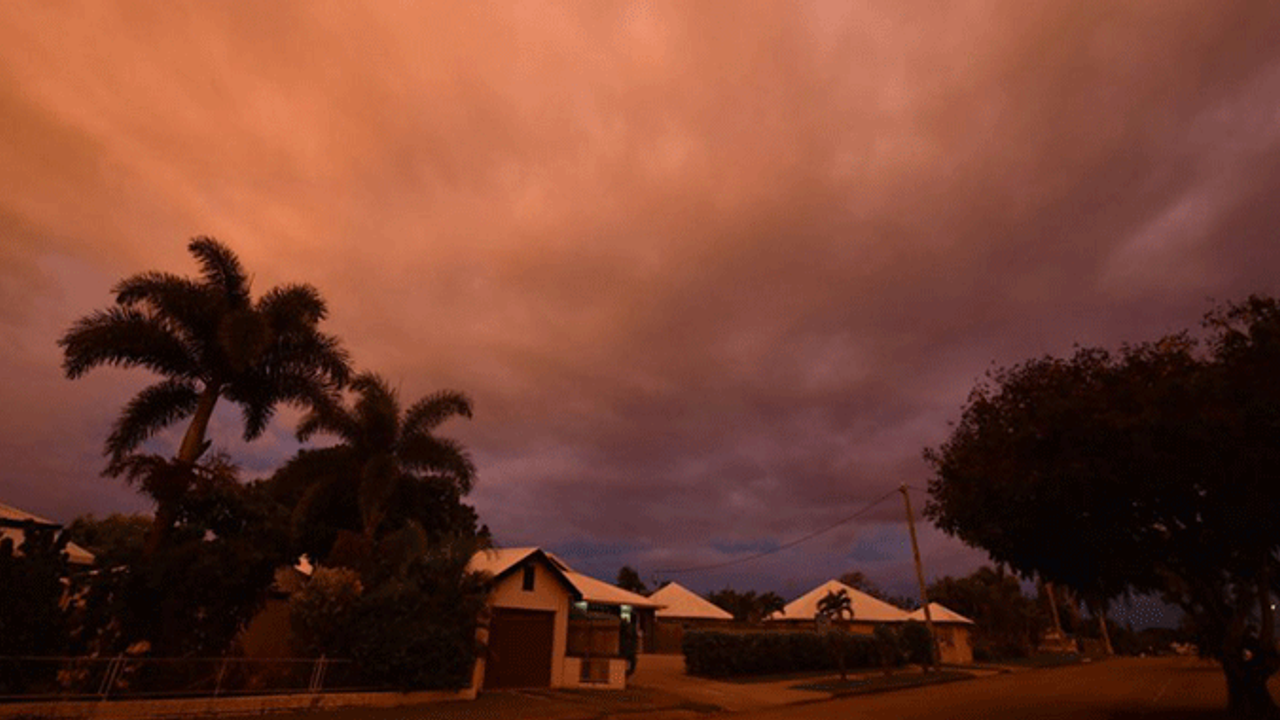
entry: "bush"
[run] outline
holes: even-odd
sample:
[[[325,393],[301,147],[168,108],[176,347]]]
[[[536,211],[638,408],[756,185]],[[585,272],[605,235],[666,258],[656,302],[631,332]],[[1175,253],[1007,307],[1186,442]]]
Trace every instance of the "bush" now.
[[[899,631],[899,644],[902,652],[906,657],[906,661],[913,664],[925,665],[929,664],[933,655],[933,642],[927,627],[918,621],[907,621]]]
[[[691,631],[684,634],[682,646],[688,674],[714,677],[770,674],[837,669],[837,659],[830,646],[833,640],[814,632],[770,632],[730,633],[710,631]],[[850,668],[876,667],[881,663],[874,639],[837,631],[834,640],[842,649],[846,666]]]

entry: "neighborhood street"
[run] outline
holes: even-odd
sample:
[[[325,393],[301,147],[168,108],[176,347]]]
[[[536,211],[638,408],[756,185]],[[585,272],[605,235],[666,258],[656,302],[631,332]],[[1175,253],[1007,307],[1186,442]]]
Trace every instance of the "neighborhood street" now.
[[[973,680],[874,694],[820,700],[821,694],[786,690],[771,697],[770,692],[794,683],[714,683],[699,689],[700,679],[676,678],[666,671],[637,676],[637,686],[620,692],[568,690],[502,691],[483,693],[475,702],[457,702],[405,708],[291,714],[277,717],[306,720],[430,718],[434,720],[516,720],[523,717],[547,720],[600,720],[611,718],[686,720],[723,717],[738,720],[816,720],[821,718],[866,719],[1083,720],[1205,720],[1224,716],[1226,697],[1223,676],[1217,664],[1185,657],[1125,658],[1055,668],[1021,669],[979,677]],[[718,703],[707,702],[712,694],[722,700]],[[1280,687],[1273,681],[1273,694]]]

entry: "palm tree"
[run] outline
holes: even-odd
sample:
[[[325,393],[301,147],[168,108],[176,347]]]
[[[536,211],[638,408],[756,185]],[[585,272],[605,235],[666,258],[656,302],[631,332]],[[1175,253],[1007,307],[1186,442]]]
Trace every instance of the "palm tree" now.
[[[254,301],[250,292],[250,281],[236,255],[224,245],[209,237],[196,237],[187,246],[201,268],[197,279],[152,270],[124,279],[115,286],[116,304],[79,319],[58,342],[64,351],[63,369],[72,380],[99,366],[144,367],[163,378],[138,393],[125,407],[106,442],[107,474],[117,476],[126,471],[129,454],[162,429],[185,418],[190,420],[174,461],[192,466],[210,445],[205,434],[218,399],[225,398],[242,408],[245,441],[257,439],[265,430],[280,402],[307,408],[325,402],[347,382],[350,374],[348,355],[335,337],[318,332],[317,324],[327,316],[327,307],[315,288],[302,283],[274,287]],[[154,552],[176,520],[176,503],[159,499],[148,549]],[[165,494],[182,496],[182,487]]]
[[[303,548],[321,558],[328,556],[337,534],[358,534],[365,548],[371,548],[376,541],[407,526],[416,526],[419,535],[450,533],[474,521],[474,513],[458,502],[473,487],[476,470],[468,454],[458,441],[432,434],[442,423],[454,416],[472,417],[471,400],[461,392],[441,391],[424,397],[403,411],[396,391],[379,375],[364,372],[350,383],[357,397],[350,407],[337,403],[317,405],[302,419],[296,434],[301,442],[323,433],[338,438],[338,446],[300,453],[273,478],[276,495],[296,501],[294,523],[300,535],[310,535],[310,547]]]
[[[842,681],[847,680],[843,632],[841,628],[834,621],[853,617],[853,611],[850,599],[846,590],[841,589],[837,591],[829,591],[819,600],[817,608],[818,617],[825,619],[828,628],[826,634],[833,655],[836,659]]]

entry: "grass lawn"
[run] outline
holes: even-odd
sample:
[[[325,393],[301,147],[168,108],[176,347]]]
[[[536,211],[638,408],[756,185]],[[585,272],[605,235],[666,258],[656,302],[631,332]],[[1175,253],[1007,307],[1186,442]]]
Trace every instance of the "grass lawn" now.
[[[842,681],[836,678],[814,683],[806,683],[793,686],[794,689],[809,690],[833,693],[837,695],[848,695],[865,694],[969,679],[974,676],[970,673],[952,670],[944,670],[940,672],[929,673],[903,672],[887,676],[880,674]]]

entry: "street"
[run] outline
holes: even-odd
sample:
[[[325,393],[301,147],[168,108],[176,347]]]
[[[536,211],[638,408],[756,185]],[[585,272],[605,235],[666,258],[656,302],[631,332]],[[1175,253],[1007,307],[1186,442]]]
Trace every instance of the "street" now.
[[[514,720],[533,717],[543,720],[602,720],[606,718],[653,718],[689,720],[724,718],[736,720],[811,720],[824,719],[1033,720],[1063,719],[1080,720],[1205,720],[1223,717],[1226,703],[1224,676],[1216,664],[1185,657],[1125,658],[1055,668],[1025,669],[939,685],[833,699],[814,699],[814,694],[779,689],[775,698],[762,697],[762,691],[779,685],[713,683],[720,710],[709,704],[708,689],[698,687],[702,680],[687,677],[675,682],[670,673],[651,673],[649,686],[619,691],[500,691],[482,694],[478,700],[392,709],[297,713],[274,716],[299,720],[332,720],[426,718],[437,720]],[[1273,695],[1280,689],[1280,683],[1272,682]]]
[[[1225,683],[1218,665],[1191,658],[1172,658],[1120,658],[1091,664],[1016,672],[967,681],[868,696],[860,696],[739,714],[741,720],[841,718],[953,719],[1010,720],[1070,719],[1075,720],[1133,720],[1144,718],[1200,719],[1222,717],[1226,702]]]

